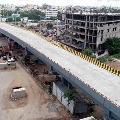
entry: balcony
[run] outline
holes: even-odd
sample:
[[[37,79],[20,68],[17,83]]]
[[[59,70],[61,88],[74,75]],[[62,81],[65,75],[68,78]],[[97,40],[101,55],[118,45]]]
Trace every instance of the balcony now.
[[[79,38],[77,38],[73,36],[73,39],[77,41],[85,42],[85,39]]]
[[[95,29],[96,31],[97,27],[98,26],[87,26],[88,29]]]

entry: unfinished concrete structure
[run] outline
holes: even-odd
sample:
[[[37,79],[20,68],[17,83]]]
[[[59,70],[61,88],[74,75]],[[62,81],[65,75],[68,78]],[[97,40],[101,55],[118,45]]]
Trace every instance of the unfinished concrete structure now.
[[[0,63],[0,70],[7,69],[8,67],[8,66],[7,62],[3,63]]]
[[[105,49],[105,44],[104,44],[107,38],[112,37],[120,37],[120,15],[116,14],[101,14],[83,13],[66,13],[65,27],[66,31],[65,38],[65,44],[67,44],[81,50],[81,49],[86,48],[90,48],[92,49],[94,53],[98,53],[98,55],[104,53]]]
[[[12,93],[11,95],[13,95],[10,97],[18,99],[26,96],[25,88],[19,87],[15,87],[17,88],[13,88]]]
[[[52,70],[58,73],[61,77],[61,81],[67,81],[86,95],[92,100],[104,109],[104,120],[120,120],[120,93],[119,95],[120,87],[120,77],[114,74],[113,74],[106,70],[94,64],[87,61],[81,57],[79,57],[59,47],[54,45],[35,34],[29,31],[12,26],[8,24],[2,23],[0,21],[0,32],[7,37],[15,41],[20,45],[33,54],[37,57],[42,61],[50,66],[51,70],[52,72]]]
[[[87,113],[89,110],[89,106],[87,104],[77,93],[73,93],[73,99],[68,102],[68,98],[65,98],[64,96],[65,92],[69,91],[69,90],[63,83],[59,82],[53,82],[53,90],[52,91],[53,93],[57,98],[70,112],[70,113],[74,114],[81,113]]]
[[[90,117],[89,117],[81,119],[79,120],[98,120],[96,119],[92,116]]]

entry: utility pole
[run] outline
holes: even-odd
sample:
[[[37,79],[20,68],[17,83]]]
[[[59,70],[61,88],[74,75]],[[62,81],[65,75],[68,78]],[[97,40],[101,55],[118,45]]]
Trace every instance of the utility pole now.
[[[41,34],[41,15],[39,15],[40,19],[39,20],[39,31]]]
[[[58,35],[58,18],[57,20],[57,37]]]
[[[2,15],[0,15],[1,21],[2,23]]]
[[[14,15],[13,16],[15,24],[16,26],[16,16],[13,12]]]
[[[15,26],[16,24],[16,15],[14,19],[15,19]]]
[[[9,17],[8,16],[8,11],[7,14],[7,21]],[[8,21],[7,22],[10,24]]]

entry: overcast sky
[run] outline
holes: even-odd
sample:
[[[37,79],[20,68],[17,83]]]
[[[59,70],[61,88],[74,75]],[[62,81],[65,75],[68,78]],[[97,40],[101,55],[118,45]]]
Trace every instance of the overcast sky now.
[[[104,6],[102,5],[120,7],[120,0],[0,0],[0,4],[12,4],[19,5],[32,4],[41,5],[45,3],[52,5],[62,6],[71,5],[87,6]]]

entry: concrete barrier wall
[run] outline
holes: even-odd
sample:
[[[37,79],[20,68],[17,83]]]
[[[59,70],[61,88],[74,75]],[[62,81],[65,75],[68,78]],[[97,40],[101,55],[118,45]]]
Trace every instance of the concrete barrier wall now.
[[[68,103],[68,99],[66,98],[64,98],[64,94],[65,90],[64,92],[58,87],[60,86],[57,86],[54,82],[53,84],[53,93],[62,104],[73,114],[74,110],[74,102],[75,101],[71,100],[69,105]]]
[[[86,86],[86,83],[85,83],[73,75],[68,71],[65,70],[65,68],[63,68],[59,65],[50,59],[46,56],[36,50],[34,50],[36,49],[28,45],[24,42],[13,35],[10,34],[5,31],[0,29],[0,32],[6,35],[14,40],[20,44],[21,45],[22,43],[25,48],[27,48],[25,47],[29,48],[30,51],[39,58],[49,65],[54,66],[55,70],[62,75],[76,87],[83,90],[83,91],[87,93],[90,90],[87,90],[85,86]],[[57,46],[67,50],[72,53],[73,53],[78,56],[79,56],[84,59],[87,60],[92,63],[107,70],[112,73],[116,74],[116,75],[120,76],[120,71],[114,69],[109,66],[94,59],[73,50],[67,46],[60,44],[62,43],[57,43],[56,41],[56,44],[52,41],[50,40],[46,40],[54,44]],[[103,98],[106,98],[103,96],[104,97],[99,99],[99,97],[97,97],[97,93],[100,97],[101,96],[99,92],[95,91],[96,93],[95,97],[93,94],[89,93],[88,96],[91,96],[95,100],[102,105],[103,103]],[[118,110],[120,106],[116,107],[118,106],[114,106],[116,105],[110,101],[110,103],[108,103],[112,106],[113,104],[114,108],[114,112],[113,110],[110,110],[120,117],[119,111]],[[105,107],[108,108],[110,108],[107,105],[107,103]],[[44,38],[43,35],[42,38]],[[89,88],[92,89],[94,88]],[[103,105],[102,107],[104,107]]]
[[[49,42],[50,42],[56,46],[57,46],[70,52],[77,56],[78,56],[84,59],[85,60],[86,60],[104,69],[105,69],[110,72],[117,75],[118,76],[120,76],[120,71],[117,70],[104,63],[102,63],[99,61],[95,59],[81,53],[71,48],[66,45],[63,44],[56,41],[54,41],[43,36],[37,32],[36,32],[33,30],[29,30],[25,28],[24,28],[14,25],[15,26],[24,30],[26,30],[36,34],[45,40]],[[2,30],[1,28],[0,31]],[[9,34],[8,36],[10,36]]]
[[[6,63],[0,63],[0,70],[8,68],[8,64]]]

